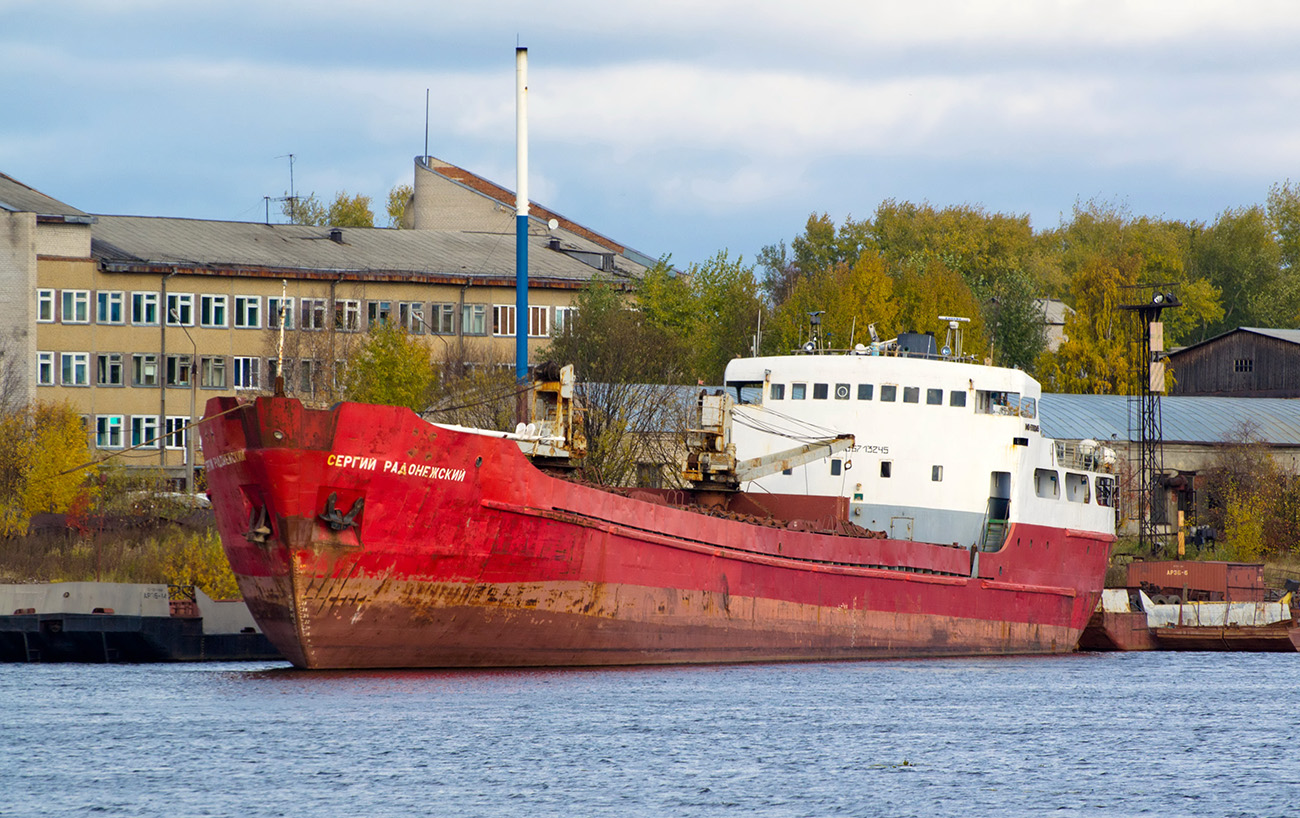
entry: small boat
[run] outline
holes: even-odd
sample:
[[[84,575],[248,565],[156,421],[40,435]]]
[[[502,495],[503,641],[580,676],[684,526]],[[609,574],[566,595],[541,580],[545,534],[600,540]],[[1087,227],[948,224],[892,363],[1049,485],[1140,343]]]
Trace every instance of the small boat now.
[[[1264,564],[1182,560],[1176,561],[1141,561],[1129,563],[1127,588],[1105,589],[1099,605],[1081,639],[1082,649],[1103,651],[1156,650],[1280,652],[1295,652],[1300,629],[1292,603],[1295,586],[1294,580],[1279,599],[1264,586]]]
[[[908,334],[837,352],[811,346],[798,354],[734,359],[726,369],[724,389],[698,395],[683,489],[608,488],[578,483],[567,468],[582,449],[573,368],[538,368],[531,422],[509,432],[442,426],[403,408],[347,403],[320,410],[283,396],[209,400],[201,432],[208,486],[225,550],[254,619],[283,656],[301,668],[584,666],[1063,653],[1073,651],[1098,599],[1115,529],[1113,454],[1092,442],[1068,445],[1043,438],[1036,415],[1040,385],[1022,371],[977,364],[937,345],[931,335]]]

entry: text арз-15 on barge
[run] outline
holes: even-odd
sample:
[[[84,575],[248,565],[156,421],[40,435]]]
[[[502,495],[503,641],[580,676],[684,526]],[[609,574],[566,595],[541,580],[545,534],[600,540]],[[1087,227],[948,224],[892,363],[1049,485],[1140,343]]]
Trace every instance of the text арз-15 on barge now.
[[[734,359],[726,368],[726,391],[699,397],[685,490],[605,489],[567,480],[560,466],[577,446],[572,368],[541,373],[533,393],[534,423],[510,433],[438,425],[404,408],[348,403],[314,410],[283,396],[209,400],[201,432],[208,484],[222,540],[246,602],[267,638],[295,665],[306,668],[567,666],[813,660],[1068,652],[1074,650],[1099,597],[1114,530],[1115,483],[1105,450],[1055,444],[1041,435],[1036,416],[1040,385],[1022,371],[977,364],[936,351],[932,335],[909,334],[849,351]]]

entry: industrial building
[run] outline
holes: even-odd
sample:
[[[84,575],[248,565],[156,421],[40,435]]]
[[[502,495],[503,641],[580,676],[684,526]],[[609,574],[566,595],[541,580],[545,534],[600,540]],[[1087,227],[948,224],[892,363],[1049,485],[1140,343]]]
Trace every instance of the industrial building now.
[[[409,229],[347,228],[90,214],[0,173],[0,288],[7,306],[0,318],[0,381],[6,402],[66,401],[83,416],[93,448],[118,452],[126,465],[160,467],[178,483],[196,462],[190,428],[213,395],[266,393],[282,373],[288,394],[324,401],[334,400],[342,363],[369,327],[392,321],[427,339],[434,359],[462,364],[513,365],[516,321],[526,321],[531,357],[571,320],[578,292],[595,277],[631,283],[654,261],[537,205],[529,221],[529,315],[516,316],[514,194],[466,171],[430,157],[418,157],[414,197],[407,207]]]

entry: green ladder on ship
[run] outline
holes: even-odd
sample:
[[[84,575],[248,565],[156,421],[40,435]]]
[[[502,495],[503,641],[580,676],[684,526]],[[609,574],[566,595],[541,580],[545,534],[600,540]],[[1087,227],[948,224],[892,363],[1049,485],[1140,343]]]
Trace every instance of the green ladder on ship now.
[[[987,519],[985,523],[981,542],[980,551],[998,551],[1004,543],[1009,520]]]

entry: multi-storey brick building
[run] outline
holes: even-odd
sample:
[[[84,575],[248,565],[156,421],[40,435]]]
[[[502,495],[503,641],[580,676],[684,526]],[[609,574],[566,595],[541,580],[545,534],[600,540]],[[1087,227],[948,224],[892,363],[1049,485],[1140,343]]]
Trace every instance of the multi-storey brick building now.
[[[578,291],[597,275],[631,281],[652,261],[540,208],[529,238],[529,315],[515,316],[515,215],[501,202],[500,188],[442,162],[435,173],[423,156],[416,163],[424,177],[409,208],[433,216],[436,226],[413,229],[340,228],[88,214],[0,174],[0,293],[6,304],[0,324],[5,399],[66,401],[84,416],[93,448],[117,452],[127,465],[163,467],[174,478],[185,474],[192,441],[188,430],[212,395],[267,392],[282,369],[287,392],[310,399],[332,400],[341,364],[369,326],[393,321],[428,340],[433,357],[450,362],[513,365],[515,321],[526,320],[531,358],[571,317]]]

